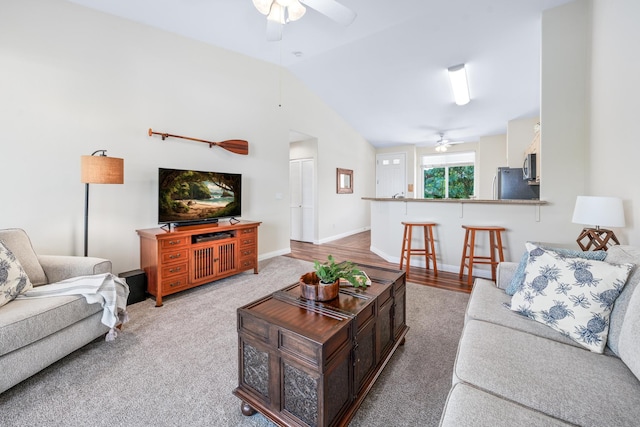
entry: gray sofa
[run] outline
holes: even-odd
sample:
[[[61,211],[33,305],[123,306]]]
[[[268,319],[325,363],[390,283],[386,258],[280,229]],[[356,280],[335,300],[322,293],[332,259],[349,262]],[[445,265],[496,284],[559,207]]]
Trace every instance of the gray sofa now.
[[[14,300],[0,307],[0,393],[33,375],[51,364],[106,333],[110,330],[101,323],[102,309],[100,304],[88,304],[83,296],[78,295],[33,299],[20,299]],[[0,239],[14,254],[22,266],[34,286],[52,283],[76,276],[109,273],[112,267],[109,260],[99,258],[66,256],[37,256],[26,233],[20,229],[0,230]]]
[[[440,423],[442,427],[481,426],[561,426],[569,425],[592,426],[640,426],[640,301],[640,268],[633,269],[611,313],[607,345],[603,354],[592,352],[547,326],[524,317],[502,306],[512,298],[504,292],[516,268],[516,263],[500,263],[496,284],[488,280],[476,279],[466,312],[465,325],[460,341],[454,369],[453,382]],[[628,246],[614,246],[608,250],[606,261],[612,263],[633,263],[640,266],[640,249]]]

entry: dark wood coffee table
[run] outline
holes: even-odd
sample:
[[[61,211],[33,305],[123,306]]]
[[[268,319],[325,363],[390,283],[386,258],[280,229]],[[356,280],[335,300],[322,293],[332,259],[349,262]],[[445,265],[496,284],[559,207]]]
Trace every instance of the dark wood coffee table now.
[[[295,426],[330,426],[347,425],[399,345],[403,344],[408,328],[406,324],[406,285],[405,272],[361,265],[372,281],[372,285],[364,291],[348,287],[342,288],[337,299],[327,302],[312,302],[301,298],[297,283],[238,309],[239,359],[239,386],[232,392],[242,400],[241,411],[246,415],[252,415],[257,411],[278,425]]]

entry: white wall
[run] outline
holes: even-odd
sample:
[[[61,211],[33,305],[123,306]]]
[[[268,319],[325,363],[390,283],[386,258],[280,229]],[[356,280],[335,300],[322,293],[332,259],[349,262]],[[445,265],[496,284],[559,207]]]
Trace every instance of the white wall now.
[[[288,123],[294,123],[290,128],[307,135],[312,135],[317,138],[318,155],[317,160],[318,192],[318,240],[322,243],[370,229],[370,206],[368,201],[363,201],[361,198],[375,193],[375,149],[340,118],[337,113],[318,100],[298,79],[290,78],[284,88],[290,107],[286,109]],[[336,168],[353,169],[353,194],[336,194]]]
[[[550,206],[543,210],[543,221],[549,222],[549,241],[574,242],[584,225],[570,223],[577,195],[584,194],[586,178],[589,174],[588,165],[585,160],[585,153],[588,149],[589,109],[589,89],[590,75],[589,66],[591,29],[590,1],[579,0],[544,12],[542,20],[541,83],[541,156],[543,160],[541,168],[540,199],[550,201]]]
[[[478,199],[494,199],[494,185],[498,185],[494,181],[498,167],[502,167],[507,165],[507,140],[506,135],[494,135],[480,138],[480,141],[478,145],[477,170],[478,181],[476,191],[476,195]]]
[[[58,0],[3,0],[0,12],[0,125],[4,134],[0,143],[0,178],[3,183],[3,203],[0,213],[0,228],[19,227],[27,230],[38,253],[82,254],[84,187],[80,182],[80,156],[105,148],[110,156],[125,158],[125,185],[91,185],[89,255],[112,258],[115,272],[139,268],[139,249],[136,229],[157,226],[157,170],[160,166],[243,173],[243,218],[263,221],[259,237],[260,258],[289,251],[289,207],[288,192],[289,129],[294,129],[319,137],[320,238],[349,233],[369,227],[369,205],[359,197],[373,193],[374,149],[289,73],[273,65]],[[249,140],[249,156],[241,156],[201,143],[147,136],[148,129],[218,141],[236,138]],[[339,199],[335,194],[335,167],[354,168],[356,191],[353,196]],[[287,196],[277,201],[276,192]],[[277,92],[282,78],[282,96]]]
[[[637,54],[640,37],[640,27],[637,22],[640,15],[640,3],[636,0],[593,0],[593,21],[591,107],[590,114],[591,134],[587,161],[591,172],[587,177],[589,195],[615,196],[622,198],[625,206],[626,228],[614,230],[621,242],[640,246],[640,191],[638,190],[640,147],[637,125],[640,108],[640,58]]]
[[[534,139],[535,133],[534,126],[541,120],[537,117],[532,118],[516,119],[509,121],[507,125],[507,157],[508,163],[505,165],[514,168],[521,168],[523,164],[524,154],[526,150]]]

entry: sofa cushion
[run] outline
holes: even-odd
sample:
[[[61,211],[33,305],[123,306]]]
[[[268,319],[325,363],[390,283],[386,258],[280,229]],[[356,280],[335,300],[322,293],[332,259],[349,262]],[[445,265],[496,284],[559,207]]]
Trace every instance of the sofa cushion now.
[[[525,250],[512,277],[512,279],[505,291],[508,295],[513,295],[521,289],[523,285],[526,273],[526,268],[529,258],[529,251]],[[564,257],[569,258],[580,258],[592,260],[597,260],[601,261],[606,259],[607,251],[580,251],[571,249],[546,247],[541,245],[541,247],[552,250]]]
[[[490,323],[472,320],[465,325],[459,345],[454,372],[454,383],[465,382],[496,395],[565,421],[583,426],[635,426],[640,418],[640,382],[619,358],[596,353]]]
[[[636,290],[630,299],[624,320],[622,324],[619,336],[619,356],[634,374],[638,378],[640,378],[640,290]]]
[[[584,260],[576,258],[567,258],[551,250],[527,243],[526,247],[529,252],[529,256],[523,288],[512,297],[511,309],[546,325],[570,337],[592,351],[602,353],[606,345],[609,326],[609,317],[615,301],[626,282],[633,264],[612,264],[602,261]]]
[[[509,427],[515,426],[522,427],[543,427],[566,426],[572,425],[553,418],[542,413],[496,396],[465,383],[457,383],[450,391],[445,408],[440,421],[440,427],[496,427],[500,426]]]
[[[4,242],[6,246],[10,249],[19,261],[33,285],[36,286],[42,285],[47,283],[47,278],[39,262],[30,240],[25,231],[21,229],[4,229],[0,231],[0,241]]]
[[[88,304],[83,296],[79,295],[69,296],[26,299],[17,299],[0,308],[0,356],[25,346],[73,324],[98,312],[103,312],[100,303]]]
[[[19,294],[27,291],[33,287],[24,270],[12,252],[0,240],[0,307],[15,299]]]
[[[465,322],[472,319],[489,322],[511,328],[545,338],[551,339],[566,344],[576,346],[581,346],[570,338],[543,324],[536,322],[509,309],[510,305],[511,297],[502,290],[496,287],[491,281],[484,279],[476,279],[473,288],[472,293],[467,308]]]
[[[637,265],[640,264],[640,248],[629,246],[616,245],[608,248],[607,262],[620,264],[625,263],[634,263],[636,266],[632,271],[619,297],[617,298],[610,316],[610,324],[608,340],[608,345],[614,353],[619,354],[619,342],[621,330],[626,313],[630,305],[631,298],[640,283],[640,269]],[[636,305],[636,309],[640,310],[640,306]]]

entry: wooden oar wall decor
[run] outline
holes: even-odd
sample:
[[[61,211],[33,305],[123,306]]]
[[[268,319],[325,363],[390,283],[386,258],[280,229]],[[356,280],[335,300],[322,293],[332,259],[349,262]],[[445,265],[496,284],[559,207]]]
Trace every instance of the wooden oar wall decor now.
[[[177,135],[166,133],[159,132],[155,132],[150,128],[148,132],[149,136],[156,135],[160,135],[164,141],[168,137],[172,137],[185,139],[209,144],[209,147],[218,146],[226,150],[237,154],[244,155],[248,155],[248,142],[245,140],[237,140],[239,139],[227,140],[218,142],[214,142],[200,139]]]

